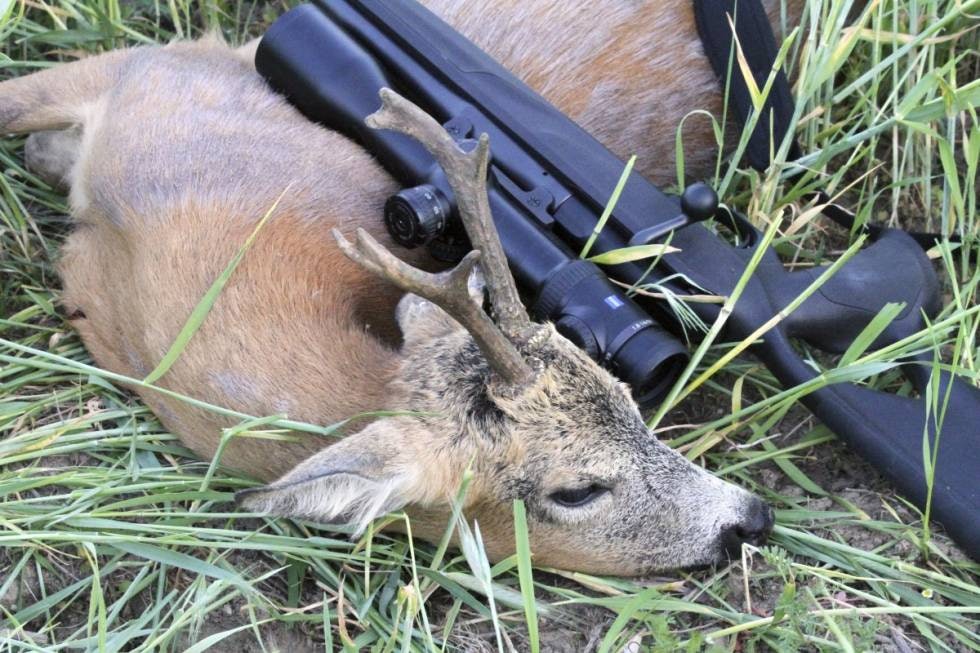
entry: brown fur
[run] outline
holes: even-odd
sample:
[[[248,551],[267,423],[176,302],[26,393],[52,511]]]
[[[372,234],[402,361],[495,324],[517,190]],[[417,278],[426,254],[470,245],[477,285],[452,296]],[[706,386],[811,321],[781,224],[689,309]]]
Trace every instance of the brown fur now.
[[[249,503],[288,515],[361,520],[407,505],[416,534],[438,540],[467,462],[476,461],[466,514],[478,518],[489,550],[496,559],[512,552],[511,500],[519,497],[529,504],[535,559],[544,564],[608,573],[629,573],[716,561],[723,555],[722,532],[746,518],[758,501],[684,461],[649,435],[625,388],[550,329],[528,354],[544,371],[538,386],[516,398],[496,393],[471,339],[433,306],[406,297],[395,318],[399,293],[343,257],[329,236],[331,226],[348,233],[361,226],[385,243],[380,205],[396,185],[355,143],[306,121],[260,81],[250,63],[253,46],[236,52],[213,40],[110,53],[0,84],[0,131],[75,130],[31,139],[28,161],[55,182],[67,182],[77,227],[66,243],[60,265],[67,311],[97,362],[107,369],[140,379],[160,361],[197,302],[259,221],[278,202],[273,215],[181,357],[159,385],[211,403],[256,415],[286,413],[291,418],[325,425],[364,411],[411,409],[436,416],[380,419],[323,452],[324,439],[306,435],[291,443],[235,439],[221,461],[266,481],[286,477],[249,498]],[[682,115],[697,108],[720,111],[716,83],[699,48],[688,4],[615,0],[593,3],[464,3],[430,0],[430,5],[621,155],[640,154],[640,169],[658,181],[672,178],[673,134]],[[234,422],[148,390],[139,393],[167,427],[204,459],[214,456],[221,431]],[[555,507],[548,493],[591,480],[608,484],[613,489],[579,512]],[[691,125],[686,136],[688,174],[703,174],[714,157],[709,130]],[[418,266],[431,265],[420,252],[389,247]]]

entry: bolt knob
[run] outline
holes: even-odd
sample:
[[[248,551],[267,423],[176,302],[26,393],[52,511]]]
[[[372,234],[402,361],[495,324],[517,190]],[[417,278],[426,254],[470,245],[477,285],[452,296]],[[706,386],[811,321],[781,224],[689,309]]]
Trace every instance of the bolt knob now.
[[[719,199],[717,193],[707,184],[697,182],[687,187],[683,192],[681,198],[681,207],[684,214],[693,222],[700,222],[713,217],[717,212],[719,205]]]

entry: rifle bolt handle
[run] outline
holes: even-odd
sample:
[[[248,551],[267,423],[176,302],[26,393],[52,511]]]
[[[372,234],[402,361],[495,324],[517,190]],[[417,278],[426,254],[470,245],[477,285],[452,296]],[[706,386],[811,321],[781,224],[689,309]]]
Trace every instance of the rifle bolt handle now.
[[[681,195],[681,207],[684,214],[693,222],[700,222],[713,217],[717,212],[719,205],[719,199],[716,191],[706,184],[698,182],[688,186]]]

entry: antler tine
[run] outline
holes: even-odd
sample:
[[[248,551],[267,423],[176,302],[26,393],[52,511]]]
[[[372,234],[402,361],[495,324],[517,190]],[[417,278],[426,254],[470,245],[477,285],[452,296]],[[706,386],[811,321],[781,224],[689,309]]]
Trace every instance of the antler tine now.
[[[332,233],[339,247],[347,257],[373,273],[391,282],[400,288],[435,303],[455,319],[468,331],[482,351],[490,366],[506,383],[517,385],[526,382],[533,372],[514,346],[469,294],[468,279],[481,254],[478,250],[471,251],[451,270],[439,273],[428,273],[413,267],[395,256],[364,230],[358,228],[356,245],[351,243],[335,228]]]
[[[460,149],[443,127],[416,105],[390,89],[384,87],[380,92],[383,107],[366,119],[366,124],[373,128],[394,130],[410,136],[421,142],[440,164],[454,193],[460,217],[473,246],[482,252],[482,267],[496,321],[507,337],[516,342],[523,342],[532,336],[534,328],[521,301],[492,218],[486,190],[489,147],[487,134],[481,135],[477,147],[468,154]]]

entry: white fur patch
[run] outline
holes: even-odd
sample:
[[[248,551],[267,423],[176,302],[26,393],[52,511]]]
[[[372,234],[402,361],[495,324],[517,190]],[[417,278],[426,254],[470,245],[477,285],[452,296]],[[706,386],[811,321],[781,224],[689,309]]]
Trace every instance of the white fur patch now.
[[[249,510],[266,514],[305,519],[320,522],[347,523],[355,526],[356,534],[362,533],[370,522],[387,513],[400,508],[406,503],[403,493],[408,484],[406,475],[397,475],[381,480],[372,480],[359,475],[340,472],[305,481],[274,484],[243,496],[241,504]]]

